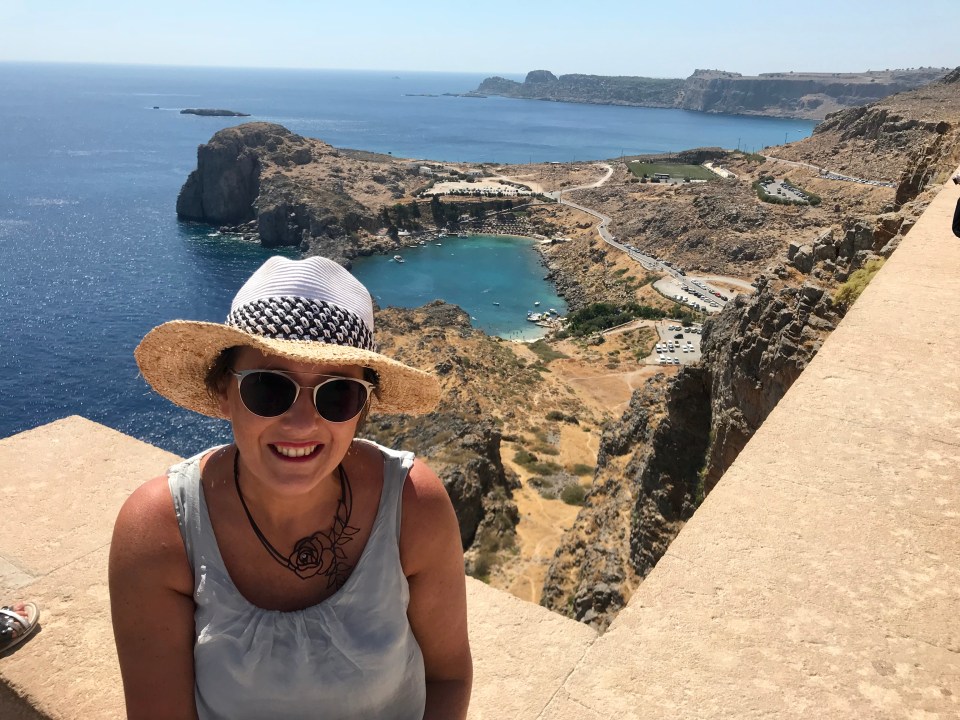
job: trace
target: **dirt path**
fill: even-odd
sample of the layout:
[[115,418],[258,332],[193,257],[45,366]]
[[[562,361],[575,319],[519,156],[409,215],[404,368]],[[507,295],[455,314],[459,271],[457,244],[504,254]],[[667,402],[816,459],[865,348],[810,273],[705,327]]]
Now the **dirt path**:
[[607,372],[577,360],[556,360],[550,366],[563,381],[573,388],[579,398],[592,410],[602,416],[618,417],[627,409],[633,391],[642,386],[645,381],[659,372],[675,372],[673,367],[662,367],[654,365],[643,365],[627,371]]

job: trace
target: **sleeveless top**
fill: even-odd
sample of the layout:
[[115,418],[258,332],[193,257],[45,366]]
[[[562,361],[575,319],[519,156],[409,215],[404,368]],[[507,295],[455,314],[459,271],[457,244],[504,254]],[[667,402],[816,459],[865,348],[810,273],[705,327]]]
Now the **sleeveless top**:
[[369,539],[349,578],[337,592],[317,605],[291,612],[265,610],[250,603],[238,591],[225,568],[211,524],[200,479],[200,460],[204,452],[169,468],[168,481],[188,558],[194,571],[195,631],[195,696],[199,720],[329,719],[421,720],[424,710],[426,689],[422,654],[406,615],[410,591],[400,563],[399,544],[402,486],[413,461],[413,453],[394,451],[372,443],[384,456],[384,480],[379,506]]

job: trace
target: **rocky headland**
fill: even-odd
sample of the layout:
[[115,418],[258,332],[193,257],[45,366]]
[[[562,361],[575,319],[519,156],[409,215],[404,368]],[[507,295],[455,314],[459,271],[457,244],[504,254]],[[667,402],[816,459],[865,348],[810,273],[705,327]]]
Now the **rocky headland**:
[[[873,269],[889,256],[960,160],[960,70],[933,84],[828,116],[810,139],[768,150],[765,156],[715,149],[673,158],[685,162],[708,155],[737,176],[703,183],[646,184],[617,162],[609,179],[598,187],[572,190],[606,174],[593,164],[476,168],[548,191],[567,187],[564,197],[611,216],[610,230],[621,241],[694,272],[738,277],[753,283],[754,293],[740,295],[703,326],[701,362],[676,369],[644,365],[656,338],[645,326],[620,334],[548,339],[532,345],[506,342],[473,329],[462,310],[437,302],[415,310],[377,309],[377,324],[385,352],[438,375],[444,391],[439,410],[423,418],[374,415],[363,432],[384,442],[414,449],[438,469],[456,506],[470,572],[601,629],[608,624],[836,326]],[[430,183],[403,160],[336,149],[273,125],[254,123],[222,131],[198,151],[198,165],[177,200],[180,217],[239,228],[269,245],[288,244],[346,261],[362,252],[392,250],[389,226],[401,220],[396,208],[418,203],[418,223],[429,231],[440,219],[417,194]],[[564,241],[541,246],[548,271],[575,311],[600,301],[616,306],[640,303],[672,310],[673,304],[652,288],[655,276],[597,236],[592,217],[566,205],[537,202],[501,212],[544,236],[564,235]],[[576,488],[569,501],[583,504],[542,558],[545,536],[527,537],[536,513]],[[820,198],[818,205],[770,204],[759,197],[753,183],[768,175],[784,179]]]
[[821,120],[835,110],[872,102],[893,94],[917,88],[943,76],[948,68],[922,68],[903,70],[868,71],[863,73],[819,73],[785,72],[746,76],[737,73],[712,70],[697,70],[686,79],[570,74],[557,76],[547,70],[530,71],[522,83],[499,77],[486,78],[476,90],[476,94],[569,102],[673,108],[715,113],[757,115]]

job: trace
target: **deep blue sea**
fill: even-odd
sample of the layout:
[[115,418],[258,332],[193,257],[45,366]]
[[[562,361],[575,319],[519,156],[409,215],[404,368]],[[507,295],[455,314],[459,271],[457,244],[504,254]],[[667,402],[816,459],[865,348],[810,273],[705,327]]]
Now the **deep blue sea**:
[[[497,98],[475,99],[441,96],[474,89],[485,74],[246,70],[0,63],[0,438],[76,413],[183,455],[229,437],[226,424],[182,411],[152,393],[138,376],[132,352],[142,335],[157,323],[176,318],[222,321],[237,287],[269,255],[256,244],[210,236],[210,229],[176,222],[175,197],[196,161],[196,148],[221,128],[247,120],[179,115],[184,107],[221,107],[244,112],[338,146],[437,160],[514,162],[586,160],[711,145],[752,149],[809,136],[813,123],[663,110],[552,103]],[[381,304],[422,304],[433,295],[462,305],[487,330],[509,337],[528,329],[524,311],[561,302],[542,280],[543,270],[524,241],[477,239],[408,251],[403,266],[378,257],[357,270]],[[442,284],[468,268],[476,284]]]

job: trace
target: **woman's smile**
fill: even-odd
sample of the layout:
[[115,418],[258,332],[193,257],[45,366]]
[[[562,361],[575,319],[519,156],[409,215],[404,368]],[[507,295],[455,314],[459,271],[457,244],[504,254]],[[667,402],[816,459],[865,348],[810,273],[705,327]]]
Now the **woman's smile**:
[[274,444],[269,444],[270,449],[277,455],[286,460],[293,461],[306,461],[311,459],[319,453],[318,449],[322,450],[323,445],[315,443],[306,444],[302,443],[276,443]]

